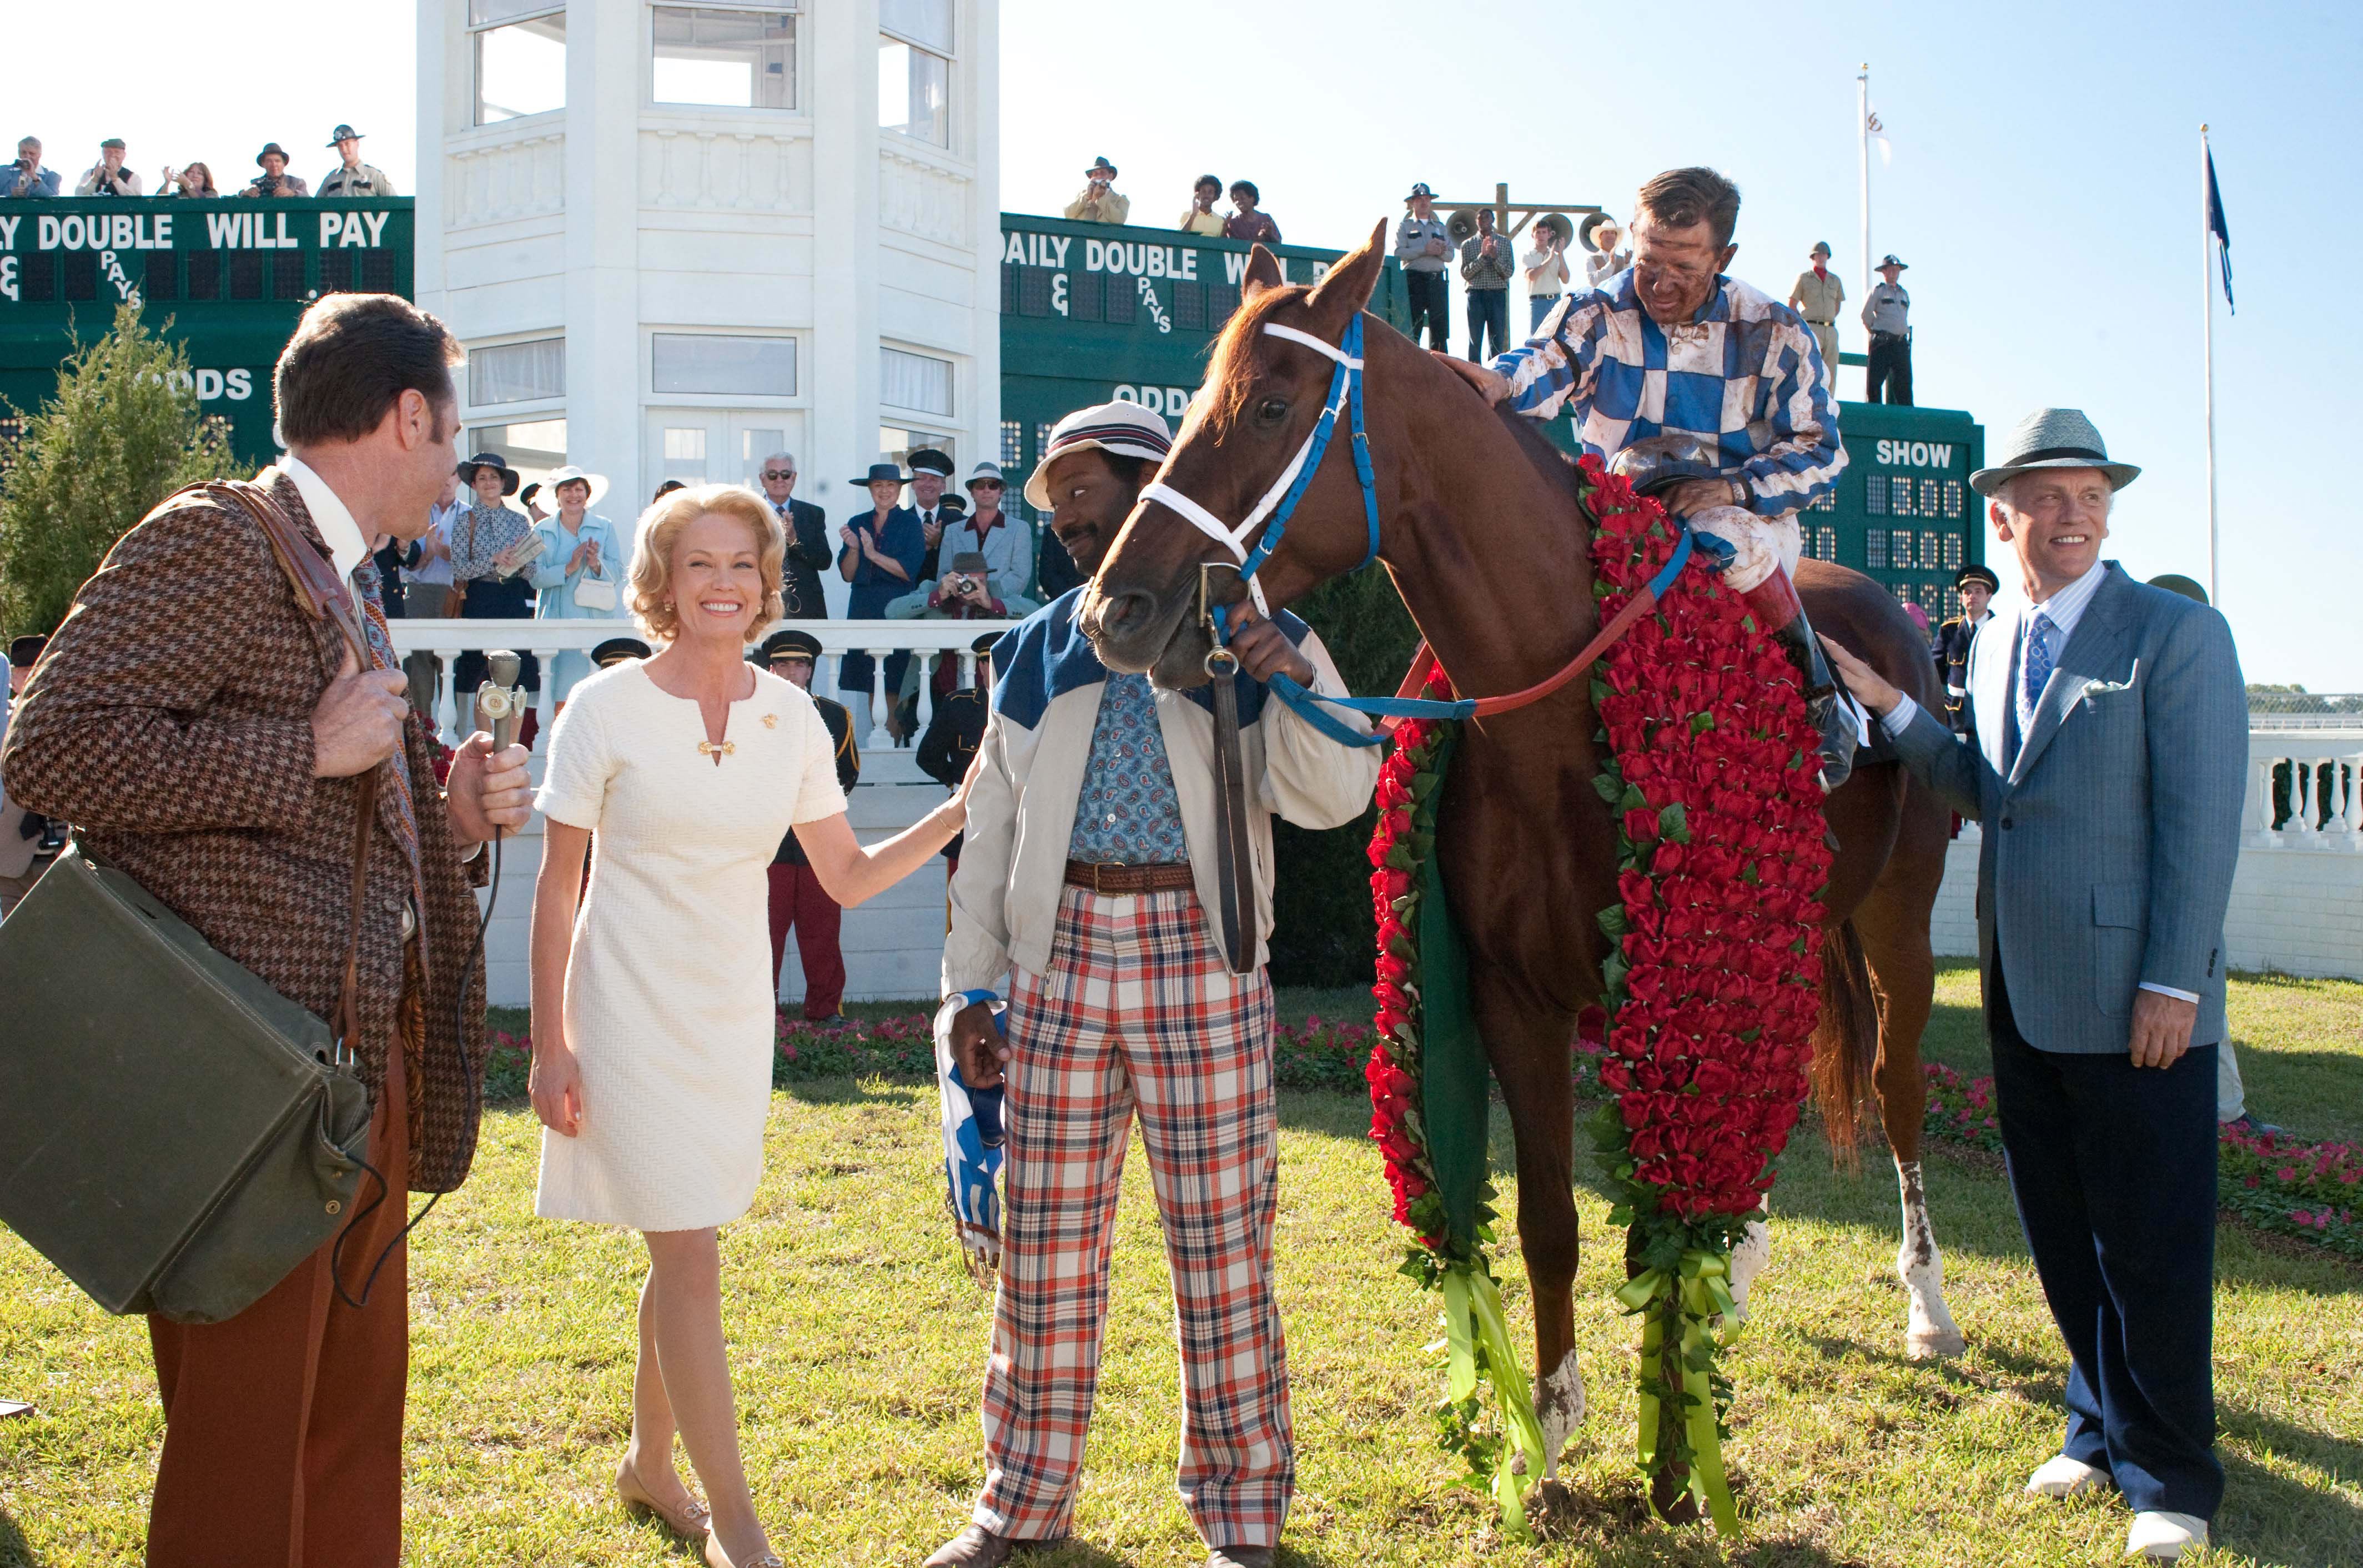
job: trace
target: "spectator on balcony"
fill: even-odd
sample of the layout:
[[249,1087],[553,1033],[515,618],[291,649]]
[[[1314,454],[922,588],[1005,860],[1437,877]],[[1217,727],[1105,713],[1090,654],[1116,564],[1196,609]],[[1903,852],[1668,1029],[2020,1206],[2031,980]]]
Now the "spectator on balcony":
[[782,520],[785,540],[782,595],[787,617],[796,619],[825,619],[828,614],[820,573],[831,564],[825,511],[814,504],[793,498],[799,473],[797,459],[784,450],[766,456],[758,473],[766,500]]
[[1448,350],[1448,290],[1447,275],[1453,253],[1447,225],[1435,216],[1432,190],[1425,182],[1414,183],[1404,200],[1408,210],[1398,225],[1392,251],[1403,267],[1410,320],[1408,334],[1416,344],[1425,323],[1430,348],[1440,352]]
[[[894,462],[873,462],[866,477],[851,482],[867,487],[872,499],[872,513],[839,528],[838,571],[851,587],[847,615],[853,619],[883,619],[887,605],[917,584],[926,547],[917,512],[896,504],[907,477]],[[869,651],[847,651],[840,660],[839,692],[854,717],[856,732],[868,733],[871,724],[874,662]],[[888,656],[884,681],[889,691],[899,691],[911,657],[907,651],[897,651]]]
[[[768,915],[771,946],[771,968],[775,995],[789,933],[794,931],[804,979],[804,1015],[806,1021],[828,1025],[841,1023],[846,972],[840,943],[842,908],[819,883],[792,827],[783,836],[769,871]],[[775,633],[763,643],[759,654],[771,673],[805,691],[819,712],[833,745],[836,772],[840,789],[849,795],[860,773],[859,748],[849,710],[841,704],[809,691],[822,644],[811,633],[793,628]]]
[[[405,590],[406,612],[412,618],[438,619],[451,616],[452,576],[449,526],[465,508],[459,494],[460,484],[456,471],[446,478],[437,502],[430,507],[428,528],[417,542],[414,557],[406,563]],[[439,656],[424,649],[411,652],[405,660],[411,704],[432,723],[443,670]]]
[[1631,265],[1631,252],[1618,248],[1622,238],[1621,227],[1612,215],[1596,213],[1587,216],[1579,228],[1579,238],[1588,253],[1585,264],[1587,290],[1599,289],[1607,281]]
[[964,484],[972,503],[971,515],[954,526],[951,532],[957,550],[977,552],[984,557],[992,591],[1005,600],[1022,595],[1026,584],[1025,530],[1003,511],[1006,480],[996,463],[980,461]]
[[1071,220],[1124,226],[1128,220],[1129,199],[1114,190],[1113,182],[1119,171],[1102,155],[1084,172],[1087,183],[1064,210],[1064,217]]
[[361,161],[361,135],[349,125],[339,124],[335,128],[328,146],[338,153],[341,164],[323,180],[317,193],[320,197],[368,198],[394,196],[397,193],[389,178],[380,169]]
[[300,178],[286,172],[288,156],[280,145],[274,141],[267,144],[257,156],[256,162],[263,171],[239,195],[250,197],[304,197],[309,195],[308,185]]
[[1546,317],[1560,301],[1572,279],[1564,253],[1566,228],[1538,220],[1534,227],[1534,246],[1518,259],[1526,287],[1530,309],[1530,332],[1539,330]]
[[169,164],[162,170],[162,186],[157,194],[160,198],[217,198],[221,195],[207,164],[200,161],[191,162],[176,172]]
[[517,498],[530,523],[538,524],[549,516],[549,508],[542,502],[543,482],[535,482],[525,485],[518,494]]
[[940,502],[955,471],[950,456],[936,449],[923,448],[910,452],[907,462],[910,472],[911,506],[919,517],[925,551],[915,578],[922,583],[937,575],[940,545],[948,520],[941,513]]
[[1259,192],[1252,182],[1238,179],[1228,189],[1236,211],[1225,221],[1224,235],[1231,239],[1275,245],[1282,242],[1281,231],[1275,221],[1259,208]]
[[[1039,606],[1023,597],[1004,598],[993,591],[984,556],[972,550],[955,554],[951,567],[939,582],[896,599],[886,607],[889,619],[1016,619],[1031,614]],[[919,670],[914,659],[897,693],[896,733],[915,733]],[[942,653],[933,659],[933,699],[939,703],[959,686],[959,658],[953,653]]]
[[42,145],[38,138],[28,136],[19,140],[17,161],[0,172],[0,197],[54,197],[60,194],[61,183],[58,173],[41,165]]
[[[455,586],[462,600],[460,615],[465,619],[527,618],[533,614],[532,591],[524,572],[533,539],[533,524],[524,514],[502,504],[519,490],[520,477],[497,452],[481,452],[458,466],[458,477],[474,496],[471,504],[449,523],[449,550]],[[469,698],[485,679],[486,666],[483,651],[471,650],[461,652],[454,667],[455,695],[464,716]],[[529,691],[539,691],[538,662],[531,652],[522,651],[522,683]]]
[[1827,267],[1833,251],[1825,240],[1815,243],[1809,254],[1809,268],[1798,275],[1787,301],[1813,329],[1824,363],[1825,384],[1834,384],[1839,365],[1836,317],[1846,297],[1841,279]]
[[[1492,208],[1475,208],[1477,233],[1461,246],[1459,269],[1466,291],[1465,307],[1469,317],[1469,361],[1486,364],[1492,355],[1507,351],[1507,289],[1514,267],[1510,241],[1496,230]],[[1489,332],[1492,345],[1490,353],[1482,348]]]
[[100,143],[100,161],[84,173],[77,183],[75,195],[89,197],[136,197],[144,194],[144,186],[139,174],[125,166],[126,143],[120,137],[110,137]]
[[1192,206],[1183,212],[1176,226],[1180,231],[1204,237],[1221,237],[1224,231],[1224,218],[1213,209],[1223,195],[1223,185],[1216,176],[1210,173],[1199,176],[1193,186]]
[[[629,616],[623,590],[629,560],[628,549],[609,519],[589,513],[609,488],[606,477],[570,465],[554,472],[546,483],[559,511],[534,525],[540,543],[527,572],[537,594],[536,618],[622,619]],[[561,710],[575,685],[593,673],[593,665],[582,652],[567,649],[557,655],[552,672],[554,702]]]

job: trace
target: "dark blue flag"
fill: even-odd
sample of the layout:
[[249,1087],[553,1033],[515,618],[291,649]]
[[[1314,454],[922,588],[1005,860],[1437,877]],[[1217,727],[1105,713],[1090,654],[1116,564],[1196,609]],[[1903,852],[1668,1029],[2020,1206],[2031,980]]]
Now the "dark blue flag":
[[2217,239],[2223,286],[2228,306],[2236,315],[2236,308],[2233,302],[2232,272],[2229,257],[2228,229],[2215,174],[2211,148],[2207,153],[2207,224],[2209,231]]

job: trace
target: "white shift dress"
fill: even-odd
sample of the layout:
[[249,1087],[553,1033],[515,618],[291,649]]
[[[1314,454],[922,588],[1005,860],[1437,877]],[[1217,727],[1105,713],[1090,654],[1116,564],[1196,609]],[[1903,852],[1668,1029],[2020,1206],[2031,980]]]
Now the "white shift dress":
[[767,921],[767,869],[786,829],[844,812],[831,739],[812,700],[795,685],[758,669],[752,695],[731,706],[720,762],[699,747],[707,739],[697,701],[664,694],[636,660],[602,671],[579,684],[554,726],[538,807],[548,819],[594,831],[590,880],[576,922],[563,994],[582,1080],[582,1127],[572,1139],[544,1129],[536,1213],[646,1230],[701,1229],[735,1219],[749,1208],[760,1177],[775,1040],[775,999]]

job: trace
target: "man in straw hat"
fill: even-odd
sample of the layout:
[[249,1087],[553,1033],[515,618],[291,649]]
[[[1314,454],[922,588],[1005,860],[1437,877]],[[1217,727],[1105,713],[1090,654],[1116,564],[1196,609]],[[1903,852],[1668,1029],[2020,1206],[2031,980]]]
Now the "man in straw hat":
[[2229,628],[2216,610],[2136,581],[2101,555],[2116,495],[2140,470],[2110,459],[2099,432],[2080,410],[2046,407],[2021,422],[2001,444],[1998,463],[1970,475],[2026,599],[1998,615],[1969,646],[1967,734],[1957,736],[1835,643],[1831,657],[1915,774],[1984,828],[1978,894],[1980,963],[2000,1127],[2014,1197],[2045,1294],[2071,1356],[2063,1451],[2036,1470],[2025,1490],[2051,1497],[2113,1486],[2134,1511],[2126,1553],[2165,1560],[2206,1542],[2225,1475],[2213,1451],[2212,1321],[2219,1051],[2227,1040],[2224,922],[2235,864],[2248,753],[2245,688]]
[[1809,714],[1822,736],[1821,782],[1834,791],[1850,773],[1856,718],[1844,709],[1790,578],[1803,548],[1795,513],[1833,492],[1846,462],[1828,379],[1809,328],[1793,311],[1727,274],[1741,194],[1714,170],[1693,167],[1661,172],[1637,192],[1634,266],[1561,310],[1549,333],[1500,356],[1489,368],[1439,358],[1488,397],[1539,420],[1570,407],[1585,450],[1614,467],[1686,521],[1763,629],[1783,647],[1799,672]]
[[1828,266],[1833,251],[1826,241],[1817,241],[1809,254],[1809,267],[1799,274],[1786,303],[1812,327],[1821,355],[1825,377],[1834,380],[1838,364],[1838,348],[1835,324],[1836,314],[1846,296],[1841,279]]
[[[1270,815],[1313,828],[1344,824],[1366,807],[1377,778],[1376,752],[1328,740],[1265,690],[1276,671],[1327,695],[1346,690],[1317,638],[1295,617],[1246,619],[1233,636],[1258,914],[1237,973],[1214,931],[1220,894],[1211,695],[1154,689],[1144,675],[1109,673],[1076,623],[1081,589],[1037,611],[994,646],[993,688],[942,968],[951,1049],[968,1091],[1005,1086],[1006,1191],[999,1289],[982,1400],[987,1475],[967,1528],[927,1560],[932,1568],[989,1568],[1071,1529],[1107,1313],[1110,1247],[1124,1148],[1137,1110],[1172,1259],[1185,1404],[1179,1487],[1214,1568],[1269,1568],[1293,1489],[1284,1343],[1271,1282],[1277,1127],[1270,1073],[1273,1011],[1262,946],[1270,921]],[[1056,425],[1026,490],[1086,573],[1095,571],[1171,443],[1161,417],[1131,402],[1081,409]],[[1008,996],[1006,1045],[1001,1045],[990,1005]]]

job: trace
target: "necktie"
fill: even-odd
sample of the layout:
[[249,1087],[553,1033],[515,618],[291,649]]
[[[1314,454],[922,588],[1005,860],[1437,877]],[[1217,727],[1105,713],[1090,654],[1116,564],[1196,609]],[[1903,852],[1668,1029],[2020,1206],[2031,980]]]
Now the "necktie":
[[2054,651],[2050,641],[2056,629],[2047,611],[2037,608],[2030,622],[2023,661],[2022,682],[2017,695],[2018,726],[2022,740],[2030,731],[2036,706],[2054,668]]
[[[357,601],[362,609],[361,623],[374,669],[384,670],[399,668],[383,608],[374,566],[366,562],[353,573],[351,580]],[[388,761],[394,787],[391,796],[401,826],[402,848],[410,867],[418,908],[424,909],[417,822],[405,746],[398,745]]]

